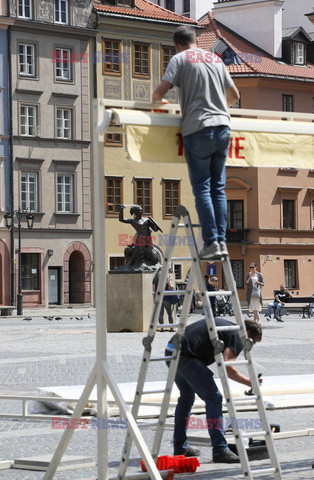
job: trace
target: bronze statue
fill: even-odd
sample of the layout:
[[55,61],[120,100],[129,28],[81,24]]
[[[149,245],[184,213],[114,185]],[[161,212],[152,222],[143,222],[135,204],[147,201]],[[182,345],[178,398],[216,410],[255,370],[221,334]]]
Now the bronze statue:
[[160,257],[157,250],[153,245],[152,232],[163,231],[151,217],[142,217],[142,208],[137,205],[133,205],[130,210],[130,214],[134,217],[129,219],[124,219],[123,212],[126,207],[125,205],[120,205],[119,222],[131,224],[136,231],[133,243],[125,248],[124,253],[126,261],[126,265],[114,271],[124,271],[129,273],[131,272],[156,271],[160,263]]

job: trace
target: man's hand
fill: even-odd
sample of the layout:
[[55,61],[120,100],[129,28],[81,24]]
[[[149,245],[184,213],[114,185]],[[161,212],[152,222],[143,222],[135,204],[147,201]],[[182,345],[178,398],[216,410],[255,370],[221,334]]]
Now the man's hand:
[[172,88],[173,85],[169,82],[164,80],[162,80],[155,90],[152,97],[152,102],[155,103],[156,103],[162,100],[165,96],[170,88]]

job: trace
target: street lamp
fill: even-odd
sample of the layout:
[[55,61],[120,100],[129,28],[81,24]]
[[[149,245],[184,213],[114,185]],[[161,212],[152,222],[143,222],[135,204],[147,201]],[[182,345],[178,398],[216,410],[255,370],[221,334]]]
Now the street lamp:
[[23,315],[22,297],[23,299],[22,290],[22,264],[21,259],[22,261],[21,250],[21,220],[23,215],[26,215],[27,225],[29,229],[33,229],[34,216],[27,210],[23,210],[19,209],[14,211],[15,212],[7,213],[4,216],[7,228],[10,229],[14,227],[14,214],[18,221],[18,253],[19,257],[18,270],[18,283],[17,306],[17,315]]

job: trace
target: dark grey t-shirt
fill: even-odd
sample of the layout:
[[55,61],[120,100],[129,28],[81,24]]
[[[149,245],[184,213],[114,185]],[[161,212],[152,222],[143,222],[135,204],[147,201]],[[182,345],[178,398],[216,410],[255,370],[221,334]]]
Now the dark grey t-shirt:
[[[215,362],[214,349],[209,336],[206,320],[204,319],[190,324],[186,329],[181,346],[181,356],[196,358],[206,365],[210,365]],[[224,350],[228,347],[233,351],[236,357],[237,357],[243,348],[241,340],[238,331],[223,331],[218,332],[218,336],[224,343]],[[215,318],[215,322],[216,326],[231,326],[235,324],[223,318]],[[172,343],[173,338],[169,341]]]
[[200,49],[189,49],[174,55],[171,59],[162,80],[169,81],[172,85],[179,87],[180,91],[179,95],[182,113],[182,122],[181,127],[182,135],[185,136],[203,129],[210,126],[230,125],[230,117],[228,113],[225,92],[229,88],[233,86],[234,84],[222,60],[214,54]]

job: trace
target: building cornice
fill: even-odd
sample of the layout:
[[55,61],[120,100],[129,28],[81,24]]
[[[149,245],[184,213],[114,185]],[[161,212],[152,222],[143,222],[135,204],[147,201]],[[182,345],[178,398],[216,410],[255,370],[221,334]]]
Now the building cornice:
[[68,36],[72,38],[74,37],[78,37],[81,39],[88,39],[91,37],[95,37],[97,33],[96,30],[79,27],[75,27],[70,25],[62,25],[51,23],[45,22],[41,22],[30,20],[22,20],[16,19],[14,23],[13,30],[17,31],[21,31],[30,30],[35,33],[36,31],[41,32],[48,33],[59,37],[64,36],[62,37]]
[[34,140],[38,142],[50,142],[64,144],[72,144],[70,143],[77,145],[90,145],[91,141],[88,140],[70,139],[48,138],[46,137],[33,136],[13,135],[13,139],[16,140],[31,141],[33,142]]

